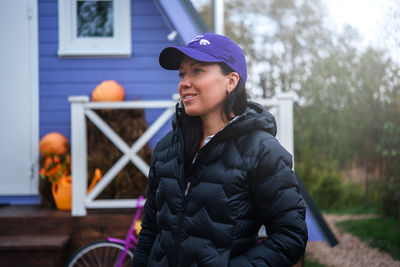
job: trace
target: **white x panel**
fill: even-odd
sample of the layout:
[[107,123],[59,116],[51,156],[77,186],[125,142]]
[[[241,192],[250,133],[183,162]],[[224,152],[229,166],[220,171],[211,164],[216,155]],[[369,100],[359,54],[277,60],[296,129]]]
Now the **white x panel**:
[[133,143],[130,148],[126,143],[103,119],[93,111],[89,109],[85,111],[86,115],[109,140],[116,145],[123,154],[121,157],[110,169],[95,186],[85,200],[89,202],[94,200],[115,177],[126,165],[130,160],[146,177],[148,176],[149,168],[148,164],[136,154],[154,135],[168,120],[172,115],[175,109],[169,108],[164,111],[152,125]]
[[[177,97],[173,100],[147,101],[98,102],[89,102],[89,96],[70,96],[69,100],[71,104],[71,145],[72,175],[73,179],[72,186],[72,216],[83,216],[87,213],[86,208],[136,208],[137,199],[120,199],[94,200],[126,165],[130,161],[147,177],[149,170],[148,164],[136,154],[157,132],[169,119],[173,115]],[[114,164],[91,191],[88,196],[86,195],[87,181],[87,147],[86,122],[85,117],[92,121],[96,126],[123,154],[119,160]],[[135,142],[130,146],[101,118],[92,109],[144,109],[146,108],[165,108],[165,110]],[[278,127],[278,132],[277,136],[282,145],[293,155],[293,95],[289,93],[283,93],[272,99],[258,99],[257,102],[267,107],[276,115]]]

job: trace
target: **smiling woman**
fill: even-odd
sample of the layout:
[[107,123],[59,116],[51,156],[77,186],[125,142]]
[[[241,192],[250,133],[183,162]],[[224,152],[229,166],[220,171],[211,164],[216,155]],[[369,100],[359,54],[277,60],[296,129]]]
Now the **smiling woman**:
[[[223,108],[223,102],[227,94],[233,91],[239,80],[239,75],[235,72],[224,75],[223,71],[219,65],[214,63],[206,63],[195,60],[186,56],[184,57],[179,68],[179,75],[181,78],[178,88],[181,98],[185,107],[185,112],[190,116],[200,116],[203,122],[209,117],[219,118]],[[227,122],[228,118],[222,117],[223,121]]]
[[[177,105],[173,123],[173,130],[158,143],[153,153],[142,226],[134,257],[134,266],[241,266],[289,266],[295,264],[304,252],[307,239],[304,201],[299,192],[299,186],[292,169],[292,157],[275,139],[276,123],[272,115],[260,105],[247,101],[245,86],[247,75],[246,61],[241,48],[229,38],[218,34],[207,33],[195,37],[186,47],[168,47],[161,52],[159,59],[161,67],[172,70],[179,70],[180,81],[178,87],[181,100]],[[262,224],[267,228],[268,240],[258,240],[257,234]]]

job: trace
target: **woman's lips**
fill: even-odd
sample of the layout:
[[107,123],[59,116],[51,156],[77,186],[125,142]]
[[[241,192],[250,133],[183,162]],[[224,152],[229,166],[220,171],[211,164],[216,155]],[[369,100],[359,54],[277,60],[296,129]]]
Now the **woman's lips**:
[[192,94],[194,95],[190,94],[186,94],[188,95],[184,95],[182,98],[184,103],[188,102],[192,100],[193,100],[196,95]]

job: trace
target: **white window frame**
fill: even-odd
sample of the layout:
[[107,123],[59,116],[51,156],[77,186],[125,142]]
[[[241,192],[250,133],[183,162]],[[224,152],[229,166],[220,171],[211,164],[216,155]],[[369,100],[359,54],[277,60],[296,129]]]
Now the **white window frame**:
[[131,17],[130,0],[113,0],[113,23],[114,27],[113,31],[114,37],[77,37],[77,20],[76,9],[78,0],[58,0],[59,32],[59,47],[58,54],[60,57],[77,56],[113,56],[130,57],[132,53],[131,42]]

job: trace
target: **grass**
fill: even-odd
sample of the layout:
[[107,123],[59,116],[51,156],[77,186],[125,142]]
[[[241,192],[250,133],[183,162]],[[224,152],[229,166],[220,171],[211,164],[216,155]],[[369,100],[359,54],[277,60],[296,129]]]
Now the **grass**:
[[316,261],[314,261],[308,257],[306,256],[308,255],[306,255],[304,263],[304,267],[325,267],[325,265],[320,263]]
[[379,249],[390,254],[395,260],[400,260],[400,221],[395,219],[385,218],[374,218],[372,219],[365,219],[349,220],[337,223],[337,226],[342,230],[350,233],[357,236],[361,240],[371,246]]
[[322,209],[322,212],[325,214],[337,214],[341,215],[350,214],[356,214],[354,215],[361,214],[379,214],[379,210],[375,208],[371,207],[364,207],[361,206],[357,207],[348,207],[344,208],[328,209]]

